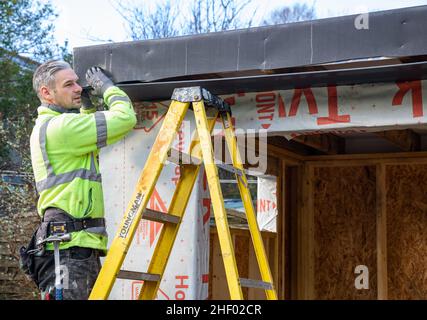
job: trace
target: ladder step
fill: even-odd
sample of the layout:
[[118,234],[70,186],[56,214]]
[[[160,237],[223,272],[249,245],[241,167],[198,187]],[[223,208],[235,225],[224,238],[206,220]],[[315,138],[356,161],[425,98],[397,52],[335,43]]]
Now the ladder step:
[[150,209],[146,208],[142,216],[142,219],[144,219],[157,222],[166,223],[178,224],[180,221],[180,217],[168,214]]
[[120,270],[117,276],[117,278],[123,279],[134,280],[145,281],[149,281],[153,282],[160,281],[160,275],[140,272],[130,271],[124,270]]
[[231,165],[220,162],[216,163],[217,166],[218,167],[224,170],[235,174],[242,177],[244,169],[243,171],[239,169],[234,167]]
[[243,287],[260,288],[258,289],[272,290],[273,288],[272,284],[268,282],[265,282],[260,280],[256,280],[244,278],[240,278],[240,285]]
[[[178,165],[185,164],[189,164],[198,165],[202,163],[202,162],[201,158],[193,157],[188,154],[173,148],[172,147],[169,151],[168,156],[168,161]],[[242,177],[242,173],[247,171],[245,170],[241,170],[232,166],[233,165],[226,164],[221,162],[217,160],[215,160],[215,164],[220,168],[229,172],[234,173]]]
[[186,164],[198,165],[202,163],[201,159],[196,157],[192,157],[190,154],[186,153],[183,152],[173,148],[171,148],[168,153],[168,158],[167,160],[177,165]]

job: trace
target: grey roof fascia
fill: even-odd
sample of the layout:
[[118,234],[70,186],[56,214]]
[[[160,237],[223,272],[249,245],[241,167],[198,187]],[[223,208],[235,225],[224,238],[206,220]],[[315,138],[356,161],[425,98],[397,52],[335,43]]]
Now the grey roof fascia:
[[317,65],[326,63],[380,57],[402,57],[427,55],[427,6],[420,6],[368,13],[368,29],[356,29],[355,21],[359,15],[354,15],[279,25],[172,38],[117,43],[76,48],[74,50],[74,68],[85,86],[84,74],[89,66],[99,65],[112,73],[116,82],[148,82],[185,77],[189,78],[201,75],[211,75],[215,77],[253,70],[264,72],[301,66]]

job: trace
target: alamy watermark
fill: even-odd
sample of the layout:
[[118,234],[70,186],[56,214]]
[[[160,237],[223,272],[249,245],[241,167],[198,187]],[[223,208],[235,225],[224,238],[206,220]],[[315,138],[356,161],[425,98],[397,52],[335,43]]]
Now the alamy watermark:
[[[233,137],[226,139],[224,130],[215,128],[212,133],[204,132],[204,135],[211,137],[210,142],[212,147],[214,164],[219,164],[234,165],[234,167],[241,165],[247,167],[260,174],[266,174],[268,164],[267,157],[267,130],[263,129],[256,130],[254,129],[246,129],[236,128],[233,130],[235,138]],[[196,155],[202,154],[203,159],[203,152],[209,148],[206,141],[192,146],[192,150],[189,150],[189,137],[197,140],[198,131],[196,129],[192,135],[189,121],[186,121],[179,133],[177,134],[178,138],[182,137],[182,141],[173,143],[169,152],[169,158],[165,160],[171,161],[171,159],[179,160],[181,164],[199,164],[203,163],[208,164],[210,159],[206,159],[208,163]],[[233,146],[227,145],[227,141],[236,141],[237,145]],[[197,150],[197,148],[202,148],[202,150]]]
[[369,271],[367,266],[365,265],[357,265],[355,268],[354,273],[359,275],[355,278],[354,284],[356,289],[360,290],[363,289],[369,289]]
[[54,269],[59,268],[59,272],[60,276],[59,281],[63,289],[69,289],[69,271],[67,266],[65,265],[60,265],[55,267],[56,268]]
[[356,29],[361,30],[365,29],[365,30],[369,29],[369,14],[367,13],[362,13],[364,14],[359,14],[355,19],[354,21],[354,25]]
[[360,6],[356,8],[356,12],[361,12],[361,14],[357,15],[354,21],[354,27],[358,30],[368,30],[369,28],[369,17],[368,8],[364,6]]

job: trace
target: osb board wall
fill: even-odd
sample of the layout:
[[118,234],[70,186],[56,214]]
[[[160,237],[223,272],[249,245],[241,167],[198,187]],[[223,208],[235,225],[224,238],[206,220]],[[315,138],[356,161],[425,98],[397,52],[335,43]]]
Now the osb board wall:
[[[208,300],[229,300],[230,298],[219,242],[218,235],[215,229],[211,229],[210,235],[209,278],[209,287]],[[261,279],[260,276],[255,254],[251,240],[249,230],[241,229],[230,229],[234,248],[239,275],[242,278],[257,279]],[[276,239],[277,233],[262,232],[263,241],[267,256],[270,263],[270,267],[275,284],[277,288],[277,272],[275,266],[277,263]],[[242,288],[243,294],[245,299],[256,300],[265,300],[266,298],[264,289]]]
[[[332,168],[315,168],[313,184],[314,210],[314,285],[315,299],[377,299],[376,264],[376,196],[375,167],[334,167]],[[355,268],[359,265],[365,265],[369,271],[369,289],[355,289]]]
[[387,167],[386,173],[387,199],[387,261],[388,283],[388,299],[427,299],[427,165],[394,165]]

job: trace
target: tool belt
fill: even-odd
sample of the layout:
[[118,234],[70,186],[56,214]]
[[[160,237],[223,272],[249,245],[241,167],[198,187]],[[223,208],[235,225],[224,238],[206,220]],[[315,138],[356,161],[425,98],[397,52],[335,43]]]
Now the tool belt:
[[77,219],[71,216],[63,210],[56,208],[47,208],[45,212],[42,222],[33,234],[30,241],[26,247],[20,247],[20,267],[24,272],[26,274],[32,278],[38,286],[37,272],[34,261],[34,256],[43,256],[45,251],[44,245],[37,245],[43,240],[52,235],[60,235],[85,230],[88,232],[106,235],[105,222],[105,218],[95,218]]
[[47,236],[59,234],[63,234],[81,231],[84,230],[95,233],[105,233],[105,218],[95,218],[77,219],[71,216],[64,211],[60,209],[54,208],[48,208],[45,212],[42,224],[47,224]]
[[105,229],[105,218],[95,218],[77,219],[71,216],[63,210],[56,208],[49,208],[45,210],[43,219],[41,224],[37,232],[36,239],[37,243],[52,235],[58,235],[81,231],[84,230],[88,232],[96,233],[101,234],[106,234]]

